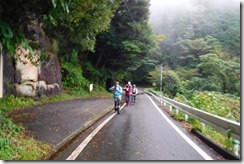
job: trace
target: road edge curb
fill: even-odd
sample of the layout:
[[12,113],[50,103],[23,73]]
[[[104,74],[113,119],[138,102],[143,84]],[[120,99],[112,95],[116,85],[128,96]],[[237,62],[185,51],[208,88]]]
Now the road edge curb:
[[105,113],[100,115],[93,119],[84,123],[80,128],[76,130],[67,137],[60,142],[57,146],[53,146],[54,151],[45,159],[47,160],[52,160],[57,156],[58,152],[62,150],[63,149],[77,137],[82,133],[86,131],[88,129],[94,125],[100,120],[106,116],[114,110],[114,108],[110,109],[106,112]]
[[210,147],[221,155],[225,158],[229,160],[240,160],[239,157],[238,157],[234,154],[227,151],[223,148],[218,145],[214,142],[209,139],[203,135],[202,134],[202,133],[195,129],[193,129],[190,131],[194,134],[205,143]]

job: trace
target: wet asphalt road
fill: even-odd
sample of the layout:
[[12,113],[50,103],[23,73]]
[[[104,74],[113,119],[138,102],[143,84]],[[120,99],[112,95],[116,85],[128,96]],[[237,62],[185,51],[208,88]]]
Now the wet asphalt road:
[[[76,160],[120,160],[204,160],[204,158],[189,145],[169,124],[160,114],[153,105],[147,95],[143,94],[137,96],[137,104],[126,107],[121,110],[121,114],[117,115],[104,126],[95,136],[78,156]],[[85,137],[85,133],[79,140],[75,141],[73,145],[69,146],[56,160],[65,160],[80,143]]]

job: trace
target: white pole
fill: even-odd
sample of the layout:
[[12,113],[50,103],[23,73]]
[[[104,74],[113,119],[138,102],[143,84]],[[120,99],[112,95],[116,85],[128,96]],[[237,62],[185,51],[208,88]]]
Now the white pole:
[[3,57],[2,50],[3,48],[1,42],[0,43],[0,98],[4,97],[3,96]]
[[90,93],[93,89],[93,84],[90,84],[89,87],[89,88]]
[[202,123],[201,122],[203,130],[205,130],[205,125],[206,124]]
[[185,114],[185,119],[186,123],[188,120],[188,116],[189,115]]
[[238,157],[239,155],[239,148],[240,142],[239,141],[234,139],[233,142],[233,146],[234,152]]
[[176,109],[176,115],[178,115],[179,111],[180,110]]

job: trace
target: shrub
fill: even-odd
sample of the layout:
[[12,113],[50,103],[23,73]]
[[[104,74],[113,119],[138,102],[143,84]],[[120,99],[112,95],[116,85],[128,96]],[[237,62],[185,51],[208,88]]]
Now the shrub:
[[221,90],[221,86],[218,84],[211,82],[211,80],[203,78],[195,77],[190,81],[188,81],[185,87],[188,90],[198,90],[202,91],[206,90],[211,91],[219,91]]
[[227,95],[224,95],[218,92],[208,92],[206,91],[202,92],[196,91],[193,96],[191,100],[189,100],[189,105],[203,110],[222,117],[240,122],[240,99],[236,97],[231,97]]
[[163,92],[164,92],[169,95],[169,97],[173,98],[177,93],[181,91],[182,87],[181,89],[181,82],[178,76],[175,72],[170,70],[165,70],[167,71],[163,71],[162,88]]
[[83,77],[81,66],[80,66],[77,52],[75,50],[70,56],[66,55],[62,57],[61,61],[62,61],[61,65],[62,79],[62,83],[65,89],[73,94],[77,95],[78,96],[84,94],[85,94],[89,91],[88,90],[89,81]]

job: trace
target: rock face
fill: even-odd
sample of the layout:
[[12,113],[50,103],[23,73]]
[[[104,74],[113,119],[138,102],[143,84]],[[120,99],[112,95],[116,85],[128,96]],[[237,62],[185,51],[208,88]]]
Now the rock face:
[[16,88],[17,95],[34,97],[36,96],[40,96],[44,95],[49,96],[53,95],[61,91],[61,75],[60,66],[58,60],[58,59],[55,54],[49,53],[48,52],[46,59],[42,61],[39,61],[39,56],[40,56],[39,52],[34,52],[37,53],[33,56],[29,51],[24,49],[22,46],[18,46],[18,47],[15,54],[16,62],[15,60],[16,75],[17,79]]
[[15,51],[14,59],[8,54],[4,54],[4,96],[12,94],[22,96],[26,96],[33,97],[45,95],[48,96],[54,95],[60,92],[62,88],[61,85],[61,70],[59,61],[56,54],[48,50],[51,45],[51,43],[47,37],[43,35],[41,27],[37,21],[31,21],[27,26],[29,31],[34,31],[33,36],[28,36],[32,39],[30,42],[38,43],[38,48],[34,49],[33,48],[34,52],[30,52],[28,49],[24,49],[22,45],[18,45]]
[[[16,57],[15,63],[15,67],[20,78],[20,82],[23,83],[26,81],[31,81],[36,82],[38,79],[38,73],[40,69],[38,61],[39,60],[39,56],[38,52],[35,52],[35,54],[31,54],[29,50],[24,49],[21,45],[19,45],[16,50],[15,53],[15,59]],[[37,65],[34,65],[35,64]]]
[[19,78],[16,75],[16,69],[15,71],[14,61],[12,57],[8,54],[3,53],[3,96],[8,96],[12,94],[16,95],[16,92],[15,85],[14,85],[17,80],[16,78]]
[[15,60],[14,62],[10,55],[4,55],[4,72],[3,76],[4,86],[4,95],[8,95],[12,94],[22,96],[36,97],[37,96],[39,97],[43,95],[50,96],[54,95],[61,91],[61,76],[62,78],[59,62],[57,57],[53,54],[49,54],[47,58],[43,61],[38,64],[32,63],[29,59],[22,58],[26,53],[21,53],[22,60]]

